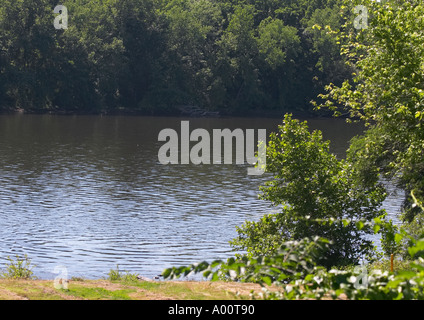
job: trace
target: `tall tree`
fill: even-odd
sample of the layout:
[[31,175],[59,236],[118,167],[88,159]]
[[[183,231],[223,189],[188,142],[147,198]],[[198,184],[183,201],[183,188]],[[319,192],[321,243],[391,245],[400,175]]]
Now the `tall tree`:
[[235,7],[234,11],[230,16],[228,26],[225,30],[219,44],[221,48],[218,57],[218,68],[216,73],[222,87],[226,94],[224,103],[234,110],[251,109],[258,105],[262,104],[262,96],[259,87],[260,86],[259,73],[257,62],[258,56],[258,48],[255,35],[255,30],[254,21],[255,11],[253,6],[244,6],[240,5]]
[[374,232],[369,228],[361,228],[361,221],[369,221],[385,213],[380,207],[385,195],[381,186],[377,183],[364,187],[356,183],[356,171],[346,160],[340,160],[329,151],[329,142],[323,140],[321,131],[316,130],[310,133],[307,123],[292,119],[290,115],[286,115],[283,123],[277,133],[272,133],[267,148],[266,171],[275,177],[262,187],[261,198],[271,202],[277,212],[264,216],[259,222],[247,222],[238,229],[239,236],[231,242],[235,249],[246,250],[251,256],[273,254],[283,242],[291,240],[300,240],[306,237],[319,236],[332,241],[331,249],[320,260],[321,264],[327,266],[357,264],[361,258],[371,254],[374,244],[366,237]]
[[258,39],[257,39],[260,55],[265,63],[260,70],[263,86],[262,90],[268,93],[271,98],[268,103],[275,108],[282,111],[290,110],[290,108],[295,108],[293,99],[289,97],[295,92],[299,93],[304,89],[296,76],[297,69],[296,67],[297,59],[301,50],[300,43],[300,39],[297,29],[291,26],[285,26],[282,20],[269,17],[261,21],[258,30]]
[[[362,180],[364,184],[371,183],[378,179],[389,179],[405,191],[405,198],[403,219],[417,237],[424,232],[422,225],[424,219],[422,210],[417,203],[422,203],[424,196],[424,159],[423,155],[424,137],[423,119],[424,115],[424,77],[423,73],[424,57],[424,21],[421,17],[424,13],[423,1],[401,1],[392,0],[379,3],[374,1],[346,3],[346,10],[354,10],[355,5],[366,5],[369,19],[363,19],[360,25],[357,20],[361,18],[359,11],[355,20],[348,21],[349,32],[345,34],[348,43],[343,49],[356,71],[353,81],[346,81],[340,86],[328,85],[328,94],[322,97],[328,100],[323,106],[332,108],[336,113],[349,112],[352,118],[361,119],[369,126],[365,135],[356,139],[350,150],[349,157],[363,171]],[[366,28],[359,28],[366,23]]]
[[167,29],[167,49],[166,56],[168,83],[174,89],[172,91],[174,103],[202,105],[204,107],[211,107],[209,88],[210,84],[213,80],[212,70],[217,48],[216,42],[220,35],[222,27],[222,15],[220,7],[212,1],[208,0],[175,0],[167,2],[162,11],[168,22]]
[[52,81],[50,74],[52,63],[51,54],[54,49],[54,32],[52,14],[53,9],[50,7],[51,1],[45,0],[27,0],[11,1],[7,0],[2,2],[0,14],[0,29],[2,33],[0,40],[0,44],[2,52],[2,62],[6,64],[2,69],[4,79],[7,79],[8,95],[14,102],[14,107],[19,107],[29,109],[36,108],[37,106],[46,107],[50,107],[53,94],[51,85]]
[[126,108],[131,109],[145,110],[147,112],[153,108],[160,109],[162,105],[163,92],[159,92],[165,88],[166,75],[164,75],[167,63],[164,57],[166,50],[166,35],[165,30],[167,26],[164,20],[158,12],[159,8],[159,3],[155,0],[126,0],[116,2],[117,13],[116,22],[123,45],[122,58],[124,62],[122,68],[118,71],[119,79],[119,92],[120,94],[119,105]]

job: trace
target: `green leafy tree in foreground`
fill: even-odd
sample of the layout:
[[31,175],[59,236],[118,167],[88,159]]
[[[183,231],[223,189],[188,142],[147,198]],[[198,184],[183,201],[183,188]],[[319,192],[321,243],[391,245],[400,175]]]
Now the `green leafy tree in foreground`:
[[419,239],[424,231],[424,212],[416,203],[424,200],[424,129],[423,125],[424,109],[424,75],[423,71],[424,59],[424,5],[422,1],[401,1],[391,0],[386,2],[364,1],[346,2],[345,8],[352,10],[358,4],[365,5],[369,11],[368,28],[355,31],[352,27],[353,20],[347,22],[346,30],[352,30],[341,35],[344,43],[343,52],[356,72],[352,81],[346,80],[340,87],[330,84],[327,88],[328,94],[321,96],[326,102],[320,107],[331,108],[336,114],[349,113],[351,118],[359,119],[369,126],[364,135],[354,140],[348,154],[349,161],[361,172],[360,179],[365,186],[379,179],[389,180],[405,191],[405,197],[402,218],[410,233]]
[[347,161],[339,159],[329,151],[329,141],[323,141],[321,131],[309,132],[307,123],[292,119],[290,115],[286,115],[283,123],[277,133],[271,134],[267,150],[267,161],[266,172],[273,174],[275,178],[261,187],[262,193],[260,197],[271,202],[280,212],[265,215],[259,222],[247,222],[238,229],[238,237],[231,242],[233,247],[238,250],[246,250],[249,255],[263,255],[272,254],[283,242],[317,236],[330,240],[333,244],[330,249],[320,260],[321,264],[327,266],[355,264],[362,258],[372,252],[373,243],[365,237],[373,231],[368,228],[362,228],[354,222],[362,220],[369,221],[385,213],[379,208],[385,196],[380,186],[376,183],[366,188],[356,185],[356,173]]

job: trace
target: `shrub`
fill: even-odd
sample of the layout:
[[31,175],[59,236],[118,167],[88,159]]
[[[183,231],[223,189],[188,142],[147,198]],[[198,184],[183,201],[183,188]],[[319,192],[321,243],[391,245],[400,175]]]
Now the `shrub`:
[[108,280],[113,281],[118,281],[131,282],[139,280],[137,279],[138,275],[136,274],[132,274],[127,271],[124,273],[119,270],[119,267],[118,264],[116,270],[112,269],[109,272],[108,276]]
[[34,266],[31,265],[31,260],[25,254],[23,258],[16,254],[16,260],[14,260],[8,256],[7,259],[10,262],[6,266],[6,270],[1,272],[0,277],[10,279],[35,279],[34,275],[32,270]]
[[329,246],[329,242],[322,238],[306,239],[299,241],[285,243],[274,255],[259,257],[251,257],[245,256],[241,259],[230,258],[225,262],[217,260],[210,263],[204,262],[186,267],[171,268],[164,270],[163,275],[166,279],[171,279],[186,276],[192,273],[200,273],[213,281],[219,280],[223,274],[239,281],[254,282],[260,283],[264,290],[260,293],[253,293],[253,297],[271,300],[281,299],[286,300],[311,299],[338,299],[342,298],[354,300],[401,300],[424,299],[424,260],[420,255],[424,249],[424,239],[417,241],[409,248],[411,258],[416,260],[411,261],[408,269],[392,272],[375,269],[369,270],[361,268],[359,273],[358,268],[341,270],[333,269],[328,271],[324,268],[316,265],[314,258]]

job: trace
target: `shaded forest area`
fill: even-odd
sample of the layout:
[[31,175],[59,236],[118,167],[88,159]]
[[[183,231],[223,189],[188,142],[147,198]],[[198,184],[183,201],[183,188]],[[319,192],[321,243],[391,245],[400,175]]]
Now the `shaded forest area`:
[[313,28],[314,25],[330,26],[332,30],[339,30],[344,23],[339,0],[78,0],[61,2],[68,9],[68,29],[58,31],[54,26],[56,0],[3,0],[0,5],[0,110],[5,111],[20,109],[31,112],[98,113],[132,112],[149,115],[177,114],[180,106],[196,106],[202,109],[230,115],[257,115],[274,114],[281,115],[287,112],[307,114],[315,112],[310,102],[324,91],[324,86],[329,83],[340,84],[352,74],[340,54],[340,44],[329,28]]

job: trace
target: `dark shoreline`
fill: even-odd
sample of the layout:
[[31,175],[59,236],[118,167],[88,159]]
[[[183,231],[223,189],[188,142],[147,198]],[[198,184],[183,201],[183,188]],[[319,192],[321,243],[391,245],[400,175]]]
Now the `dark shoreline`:
[[250,118],[283,118],[286,113],[292,114],[296,118],[311,119],[318,119],[320,118],[325,119],[334,118],[333,114],[327,114],[314,112],[294,111],[296,110],[278,111],[265,110],[253,111],[248,111],[241,113],[235,112],[231,113],[215,112],[211,112],[205,111],[204,115],[187,114],[187,113],[175,111],[167,112],[147,112],[135,110],[118,110],[88,111],[84,112],[78,111],[56,110],[35,110],[13,109],[7,110],[0,110],[0,115],[12,115],[16,114],[35,115],[73,116],[125,116],[144,117],[148,116],[157,117],[176,117],[199,118],[229,118],[233,117]]

